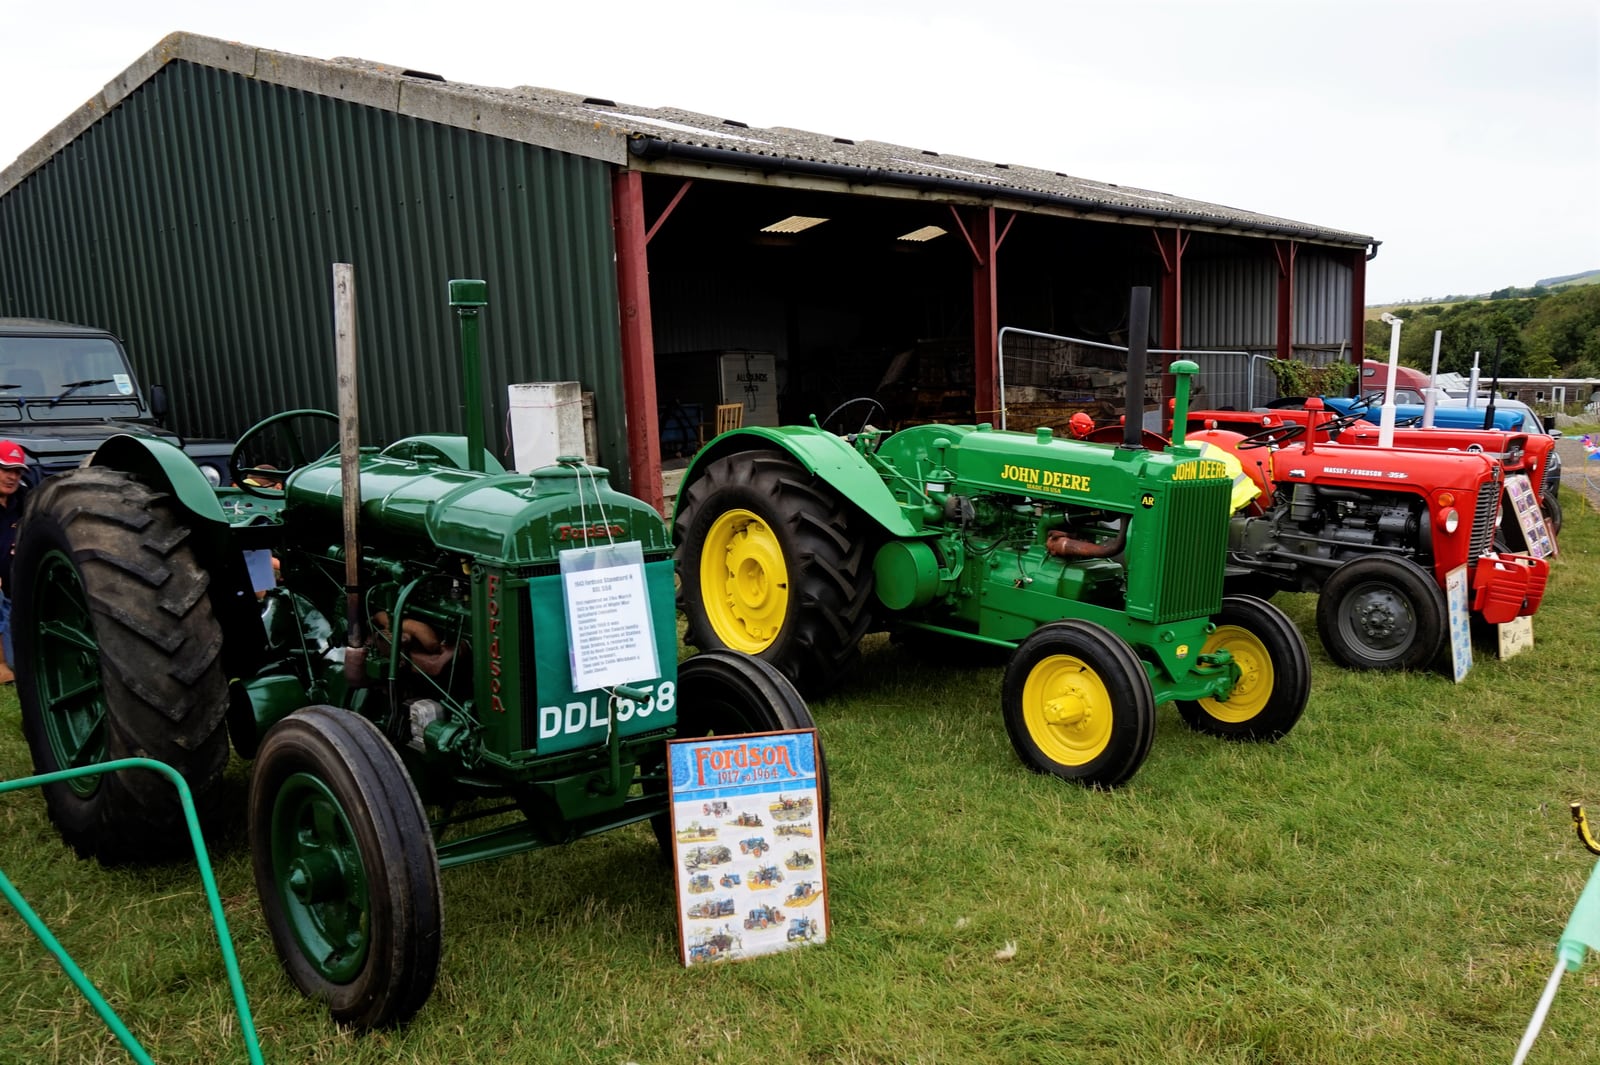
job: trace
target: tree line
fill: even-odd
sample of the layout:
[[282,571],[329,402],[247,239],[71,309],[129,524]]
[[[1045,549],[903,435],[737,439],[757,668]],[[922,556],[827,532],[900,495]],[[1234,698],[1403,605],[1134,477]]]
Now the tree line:
[[[1508,290],[1535,294],[1398,308],[1392,313],[1402,321],[1399,362],[1426,371],[1431,367],[1435,330],[1442,331],[1439,371],[1469,374],[1475,352],[1481,352],[1481,373],[1489,373],[1497,340],[1501,343],[1501,377],[1600,377],[1600,283],[1560,291]],[[1366,326],[1365,357],[1388,361],[1392,328],[1380,321],[1369,321]]]

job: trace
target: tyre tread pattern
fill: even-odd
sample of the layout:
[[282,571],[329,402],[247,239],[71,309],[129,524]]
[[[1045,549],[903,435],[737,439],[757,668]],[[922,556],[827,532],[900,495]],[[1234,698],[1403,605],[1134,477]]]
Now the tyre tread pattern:
[[[89,609],[107,712],[105,732],[108,758],[140,756],[164,761],[184,777],[203,816],[215,805],[205,800],[219,782],[229,754],[224,719],[228,698],[221,656],[223,637],[206,592],[210,580],[191,547],[189,527],[170,497],[119,471],[90,467],[54,476],[37,489],[19,530],[15,575],[19,684],[25,728],[38,770],[55,768],[42,721],[39,690],[31,678],[41,597],[56,594],[54,589],[36,586],[37,568],[46,551],[59,550],[73,560]],[[95,794],[83,799],[63,787],[46,790],[51,817],[79,853],[111,862],[170,857],[188,851],[189,842],[175,788],[157,774],[136,770],[105,776]]]
[[858,657],[860,641],[872,624],[871,600],[873,591],[869,543],[854,530],[860,523],[850,505],[831,485],[804,470],[786,452],[762,451],[730,455],[714,461],[686,489],[674,523],[677,564],[683,577],[678,602],[688,621],[685,643],[706,651],[725,647],[711,626],[701,599],[698,577],[703,543],[697,540],[719,515],[736,508],[749,509],[767,519],[784,539],[791,605],[783,630],[760,657],[776,666],[804,695],[817,695],[832,688]]
[[1213,717],[1199,701],[1178,700],[1176,705],[1185,723],[1194,730],[1234,740],[1273,742],[1288,734],[1301,717],[1310,694],[1311,672],[1309,651],[1301,632],[1282,611],[1256,596],[1225,596],[1215,622],[1220,625],[1235,625],[1250,632],[1260,640],[1274,670],[1274,686],[1266,704],[1252,719],[1238,722],[1227,722]]
[[[1050,774],[1088,787],[1109,789],[1123,784],[1135,774],[1152,747],[1155,729],[1155,703],[1149,677],[1136,653],[1125,641],[1101,625],[1080,618],[1041,625],[1021,643],[1007,665],[1002,682],[1002,710],[1007,731],[1017,755],[1031,771]],[[1038,747],[1027,726],[1022,694],[1031,673],[1043,658],[1062,653],[1079,659],[1092,668],[1105,686],[1112,704],[1113,730],[1105,750],[1093,760],[1078,766],[1055,763]]]
[[[1333,660],[1344,668],[1358,670],[1414,670],[1430,668],[1446,643],[1448,635],[1448,610],[1444,593],[1430,572],[1415,562],[1399,557],[1367,556],[1343,564],[1326,579],[1319,594],[1316,613],[1317,628],[1325,649]],[[1366,582],[1386,583],[1405,595],[1416,611],[1417,638],[1411,645],[1385,659],[1373,659],[1367,656],[1358,642],[1347,641],[1339,630],[1348,592]]]
[[[436,849],[424,807],[404,764],[375,724],[355,713],[329,705],[306,706],[275,725],[263,740],[250,790],[250,833],[255,879],[275,946],[289,976],[303,992],[326,1002],[336,1022],[361,1030],[396,1026],[411,1018],[428,1000],[436,982],[442,946],[442,903]],[[361,809],[345,809],[360,842],[367,871],[371,941],[366,965],[350,984],[332,985],[307,962],[284,918],[271,863],[271,818],[278,787],[292,772],[311,771],[344,797],[359,798]]]

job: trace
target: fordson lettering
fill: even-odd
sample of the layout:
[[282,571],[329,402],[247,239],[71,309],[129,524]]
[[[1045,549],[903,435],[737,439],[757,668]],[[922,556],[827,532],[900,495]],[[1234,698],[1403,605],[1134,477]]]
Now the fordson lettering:
[[506,709],[501,698],[501,655],[498,630],[500,606],[499,600],[500,580],[496,574],[490,573],[487,578],[487,612],[489,616],[489,630],[490,634],[489,661],[491,707],[496,713],[505,713]]
[[751,771],[749,775],[759,778],[776,778],[779,767],[790,777],[801,776],[790,764],[788,747],[779,745],[756,745],[744,744],[737,747],[721,750],[696,748],[697,777],[700,785],[706,785],[709,772],[717,774],[724,783],[731,781],[727,775],[735,771]]
[[592,523],[586,526],[575,527],[570,525],[559,526],[557,530],[557,541],[585,540],[596,538],[610,539],[625,535],[625,528],[619,524]]
[[1088,493],[1091,489],[1091,476],[1008,464],[1002,467],[1000,478],[1004,481],[1009,481],[1044,490]]
[[1172,480],[1177,481],[1212,479],[1224,479],[1229,477],[1226,465],[1220,461],[1210,460],[1200,460],[1179,465],[1174,469]]

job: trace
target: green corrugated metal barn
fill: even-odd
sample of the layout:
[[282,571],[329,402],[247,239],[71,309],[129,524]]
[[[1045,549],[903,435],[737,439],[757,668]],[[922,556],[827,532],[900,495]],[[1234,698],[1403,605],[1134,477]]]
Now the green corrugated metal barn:
[[988,162],[527,87],[488,89],[365,60],[317,60],[179,32],[166,38],[0,174],[0,313],[101,324],[123,336],[145,381],[169,386],[179,428],[192,435],[234,437],[259,418],[287,408],[333,406],[331,263],[355,264],[365,441],[460,427],[462,402],[445,281],[480,276],[490,284],[484,339],[495,433],[507,424],[507,384],[571,380],[595,395],[595,450],[622,485],[660,504],[662,461],[692,448],[731,388],[746,387],[752,418],[792,421],[885,386],[913,354],[922,358],[906,402],[952,420],[995,420],[1000,407],[998,329],[1005,325],[1114,337],[1129,284],[1154,284],[1159,295],[1151,339],[1163,348],[1218,347],[1289,355],[1360,351],[1364,265],[1377,243],[1367,236],[1011,164]]

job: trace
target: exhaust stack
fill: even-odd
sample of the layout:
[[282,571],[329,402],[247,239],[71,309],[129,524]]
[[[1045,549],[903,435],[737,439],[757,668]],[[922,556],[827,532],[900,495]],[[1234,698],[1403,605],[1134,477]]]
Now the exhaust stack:
[[1130,293],[1128,363],[1125,390],[1124,436],[1121,448],[1145,450],[1143,440],[1143,414],[1148,348],[1147,342],[1150,292],[1149,286],[1135,286]]

